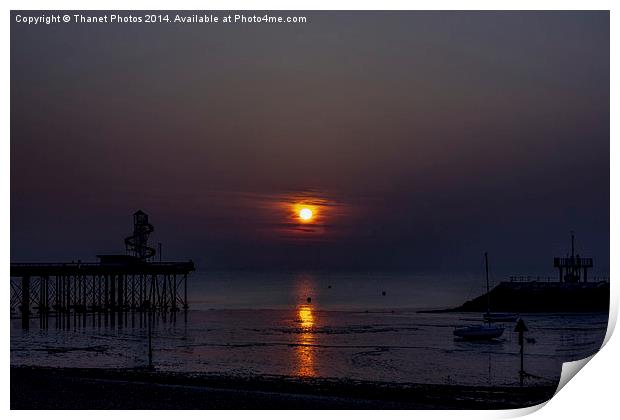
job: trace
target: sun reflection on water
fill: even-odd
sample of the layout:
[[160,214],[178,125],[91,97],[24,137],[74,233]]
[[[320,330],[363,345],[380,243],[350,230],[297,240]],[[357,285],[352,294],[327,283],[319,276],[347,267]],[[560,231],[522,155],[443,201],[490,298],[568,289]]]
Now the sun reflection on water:
[[297,313],[300,328],[300,332],[296,349],[296,375],[306,377],[311,377],[316,375],[314,366],[315,350],[314,343],[315,345],[313,329],[315,324],[315,318],[310,304],[299,305]]
[[314,324],[314,318],[311,307],[308,303],[308,305],[301,305],[298,310],[298,314],[300,325],[303,330],[311,329]]

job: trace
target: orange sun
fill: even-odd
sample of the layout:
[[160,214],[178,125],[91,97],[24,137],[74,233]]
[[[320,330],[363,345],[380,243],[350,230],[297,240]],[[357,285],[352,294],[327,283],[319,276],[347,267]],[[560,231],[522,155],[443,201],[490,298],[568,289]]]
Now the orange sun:
[[299,223],[306,224],[313,224],[318,223],[319,219],[319,209],[317,205],[311,204],[307,202],[300,202],[292,204],[291,209],[292,213],[289,215]]
[[299,217],[304,221],[309,221],[312,219],[313,215],[313,214],[312,210],[306,207],[303,207],[299,212]]

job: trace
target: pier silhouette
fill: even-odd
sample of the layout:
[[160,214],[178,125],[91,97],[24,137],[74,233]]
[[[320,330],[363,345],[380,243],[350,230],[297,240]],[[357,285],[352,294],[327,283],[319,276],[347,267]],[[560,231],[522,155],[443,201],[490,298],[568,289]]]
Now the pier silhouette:
[[127,254],[98,255],[99,262],[11,263],[11,316],[21,316],[23,328],[28,328],[31,316],[38,315],[41,326],[46,326],[51,315],[60,318],[68,324],[72,316],[77,323],[79,317],[84,324],[88,314],[103,316],[104,322],[121,323],[128,312],[137,313],[157,312],[163,314],[188,310],[187,287],[188,276],[195,268],[193,261],[152,262],[156,250],[148,246],[148,236],[153,230],[146,214],[140,210],[134,214],[134,234],[125,240]]

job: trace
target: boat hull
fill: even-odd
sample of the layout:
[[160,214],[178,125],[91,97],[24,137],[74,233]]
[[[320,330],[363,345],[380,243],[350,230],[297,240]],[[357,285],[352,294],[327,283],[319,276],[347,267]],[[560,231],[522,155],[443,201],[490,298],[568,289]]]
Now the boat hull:
[[453,334],[457,337],[467,340],[490,340],[498,338],[502,335],[504,331],[504,327],[476,326],[469,326],[455,329]]
[[516,322],[516,320],[520,317],[516,314],[510,313],[487,313],[483,314],[483,316],[484,321],[497,322]]

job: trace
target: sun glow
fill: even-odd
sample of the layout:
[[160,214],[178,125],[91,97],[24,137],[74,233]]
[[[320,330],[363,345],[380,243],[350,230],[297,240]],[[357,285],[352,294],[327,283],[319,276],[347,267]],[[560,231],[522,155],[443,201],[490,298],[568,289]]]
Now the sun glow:
[[303,207],[299,212],[299,217],[304,221],[308,221],[312,219],[313,215],[313,214],[312,210],[306,207]]

